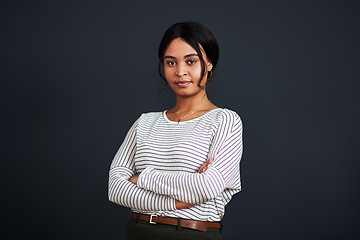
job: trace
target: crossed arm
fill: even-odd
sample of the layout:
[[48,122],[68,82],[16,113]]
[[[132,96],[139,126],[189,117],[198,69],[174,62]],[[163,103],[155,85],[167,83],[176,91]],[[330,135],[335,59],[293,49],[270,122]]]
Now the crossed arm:
[[[135,175],[135,169],[133,160],[136,150],[136,133],[137,121],[133,126],[128,133],[123,143],[115,157],[110,168],[109,189],[109,199],[113,202],[130,208],[147,211],[162,211],[173,210],[192,207],[196,204],[201,204],[219,195],[224,189],[228,188],[240,191],[240,176],[239,165],[242,153],[242,126],[240,118],[235,118],[227,116],[226,114],[224,124],[219,127],[219,133],[215,138],[209,155],[215,158],[214,163],[210,159],[203,164],[199,169],[197,173],[183,173],[179,174],[169,173],[163,173],[151,168],[147,168],[139,174]],[[214,164],[209,167],[210,162]]]
[[[180,201],[175,199],[175,203],[176,209],[181,209],[190,208],[196,205],[194,204],[188,203]],[[213,159],[209,159],[198,169],[197,173],[204,173],[213,162]],[[135,174],[137,175],[134,175],[128,180],[132,183],[136,185],[137,183],[138,178],[140,174]]]
[[[135,175],[135,168],[133,160],[136,150],[136,134],[137,120],[127,134],[123,142],[115,156],[110,167],[109,180],[108,197],[110,201],[129,208],[146,211],[166,211],[187,208],[193,207],[195,205],[176,200],[175,198],[156,193],[152,191],[141,188],[136,185],[136,182],[139,175]],[[199,168],[198,172],[204,172],[212,160],[208,160]]]

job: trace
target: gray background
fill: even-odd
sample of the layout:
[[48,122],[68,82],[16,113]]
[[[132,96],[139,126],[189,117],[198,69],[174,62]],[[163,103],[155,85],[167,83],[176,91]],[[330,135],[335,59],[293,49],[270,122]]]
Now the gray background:
[[173,105],[173,96],[167,88],[159,97],[158,92],[165,85],[157,73],[157,47],[164,31],[175,22],[190,20],[200,21],[211,29],[219,41],[221,54],[220,61],[209,90],[209,97],[216,105],[237,111],[242,118],[244,126],[244,153],[241,166],[243,190],[235,196],[228,206],[224,221],[224,239],[359,239],[360,201],[359,174],[359,125],[360,51],[359,14],[360,10],[358,1],[89,1],[2,1],[0,6],[1,56],[1,142],[0,183],[1,191],[0,237],[10,239],[123,239],[126,222],[129,216],[129,210],[107,201],[107,180],[110,163],[130,126],[142,112],[161,111]]

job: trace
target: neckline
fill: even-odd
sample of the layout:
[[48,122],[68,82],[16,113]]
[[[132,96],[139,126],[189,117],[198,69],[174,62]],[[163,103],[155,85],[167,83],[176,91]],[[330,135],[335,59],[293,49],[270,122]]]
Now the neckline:
[[179,121],[173,121],[167,118],[166,113],[169,110],[164,110],[163,112],[163,116],[166,121],[173,124],[184,124],[191,121],[196,120],[202,117],[215,110],[217,110],[222,109],[218,107],[213,109],[212,109],[203,114],[199,116],[198,117],[183,121],[177,122]]

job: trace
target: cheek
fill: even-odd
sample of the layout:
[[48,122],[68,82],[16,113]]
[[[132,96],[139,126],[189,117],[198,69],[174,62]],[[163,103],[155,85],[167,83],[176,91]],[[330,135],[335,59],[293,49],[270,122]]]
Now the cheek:
[[166,80],[167,79],[171,78],[172,75],[174,75],[174,69],[172,68],[164,67],[164,72]]
[[200,77],[201,73],[201,67],[199,67],[201,66],[197,67],[192,70],[192,74],[195,76]]
[[195,80],[199,80],[201,76],[201,67],[200,66],[192,68],[189,72],[193,79]]

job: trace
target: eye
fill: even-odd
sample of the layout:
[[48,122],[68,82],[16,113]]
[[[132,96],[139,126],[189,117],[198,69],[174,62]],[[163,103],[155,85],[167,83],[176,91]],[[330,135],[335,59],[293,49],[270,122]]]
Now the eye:
[[174,66],[175,64],[175,62],[173,61],[166,61],[166,64],[170,66]]
[[194,65],[197,61],[192,59],[190,60],[189,60],[186,62],[190,65]]

